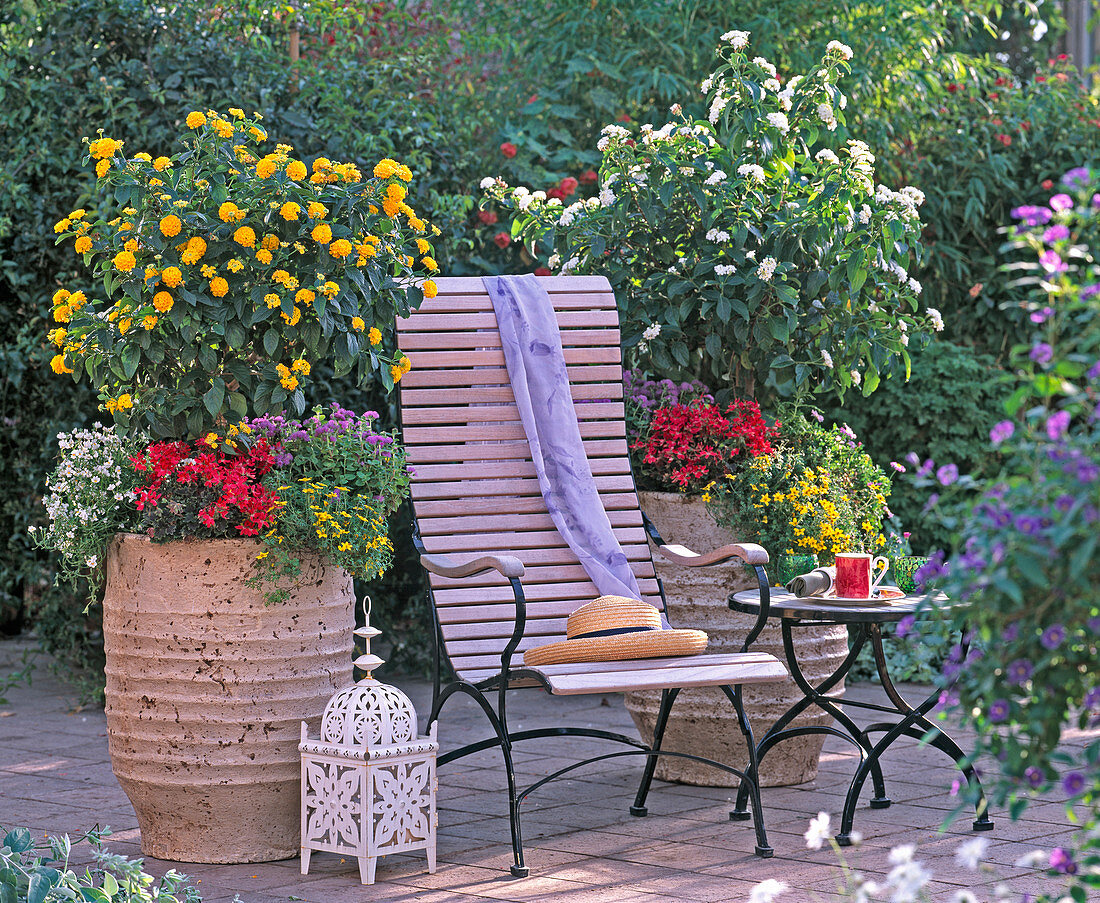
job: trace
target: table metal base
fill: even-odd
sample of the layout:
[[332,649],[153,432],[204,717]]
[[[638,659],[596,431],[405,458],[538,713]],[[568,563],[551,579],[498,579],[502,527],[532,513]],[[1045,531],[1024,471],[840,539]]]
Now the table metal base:
[[[822,626],[823,620],[806,621],[783,617],[781,623],[785,657],[792,677],[804,695],[762,737],[757,748],[757,760],[760,764],[771,749],[784,740],[810,734],[825,734],[838,737],[854,744],[860,753],[860,762],[847,792],[836,842],[842,846],[849,846],[858,798],[868,777],[872,780],[874,794],[870,801],[871,809],[884,809],[890,806],[880,764],[881,757],[899,737],[906,736],[922,740],[951,757],[977,795],[975,831],[991,831],[994,825],[988,814],[988,804],[976,771],[959,745],[941,728],[927,719],[926,715],[936,704],[939,695],[936,691],[914,708],[904,698],[891,681],[882,642],[881,623],[856,623],[856,634],[849,653],[835,671],[816,687],[809,682],[798,664],[793,641],[793,628],[799,626]],[[884,690],[893,707],[855,700],[834,700],[825,694],[847,676],[868,638],[871,642],[876,668]],[[812,704],[832,716],[841,727],[823,726],[787,727]],[[900,716],[900,720],[876,722],[861,728],[840,706],[850,706]],[[747,788],[740,788],[731,820],[749,819]],[[869,735],[883,733],[879,742],[872,743]],[[838,618],[833,623],[847,625],[851,622]]]

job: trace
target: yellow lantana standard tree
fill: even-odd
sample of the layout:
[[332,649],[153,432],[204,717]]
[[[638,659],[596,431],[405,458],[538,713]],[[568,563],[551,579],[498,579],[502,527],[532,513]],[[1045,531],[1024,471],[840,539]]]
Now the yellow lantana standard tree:
[[435,294],[432,234],[439,235],[406,202],[412,174],[407,166],[385,158],[366,175],[353,164],[317,158],[310,169],[284,144],[266,152],[267,134],[256,117],[234,110],[189,113],[180,141],[183,150],[171,156],[125,155],[121,141],[101,136],[88,142],[87,162],[95,165],[98,178],[94,212],[76,209],[54,227],[60,241],[69,240],[104,287],[103,299],[61,287],[54,296],[54,372],[88,377],[99,387],[102,405],[123,428],[142,428],[159,437],[199,437],[218,425],[272,412],[304,412],[303,384],[317,360],[331,359],[339,376],[356,369],[362,382],[376,369],[389,389],[410,367],[393,345],[393,320]]

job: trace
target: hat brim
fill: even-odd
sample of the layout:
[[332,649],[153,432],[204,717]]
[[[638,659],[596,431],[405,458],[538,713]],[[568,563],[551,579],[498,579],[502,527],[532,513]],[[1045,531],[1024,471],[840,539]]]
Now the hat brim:
[[702,653],[707,645],[708,637],[704,631],[687,629],[665,629],[661,630],[645,630],[635,633],[567,640],[528,649],[523,655],[524,664],[533,667],[556,664],[631,660],[636,659],[685,656]]

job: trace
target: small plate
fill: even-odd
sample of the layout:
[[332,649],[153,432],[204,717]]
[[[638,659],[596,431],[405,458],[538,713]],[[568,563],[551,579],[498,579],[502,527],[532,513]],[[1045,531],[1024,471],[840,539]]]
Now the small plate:
[[861,598],[839,597],[831,594],[814,597],[808,597],[818,599],[823,602],[841,604],[886,604],[906,597],[906,593],[896,587],[886,586],[880,586],[875,592],[874,596],[867,598]]

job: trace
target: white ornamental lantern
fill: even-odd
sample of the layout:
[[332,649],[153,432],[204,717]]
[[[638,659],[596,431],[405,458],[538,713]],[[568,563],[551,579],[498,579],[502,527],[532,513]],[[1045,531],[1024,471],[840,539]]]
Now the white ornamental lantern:
[[322,721],[320,740],[309,740],[305,721],[301,727],[301,873],[307,875],[312,851],[325,851],[357,857],[362,884],[373,885],[378,856],[425,848],[429,873],[436,871],[436,758],[438,747],[435,722],[426,737],[417,737],[417,717],[412,703],[404,693],[372,678],[372,671],[384,662],[370,651],[370,639],[381,633],[369,625],[369,607],[365,626],[354,631],[365,643],[365,652],[354,661],[367,676],[354,685],[338,691],[327,704]]

